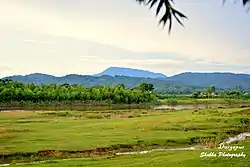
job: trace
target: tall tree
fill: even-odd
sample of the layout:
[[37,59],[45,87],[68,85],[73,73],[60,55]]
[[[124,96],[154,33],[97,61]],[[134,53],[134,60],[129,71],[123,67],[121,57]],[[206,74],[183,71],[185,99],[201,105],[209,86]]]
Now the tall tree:
[[[169,33],[170,33],[172,26],[172,18],[174,17],[177,21],[179,24],[183,26],[183,24],[181,20],[187,18],[187,16],[177,10],[173,7],[174,1],[175,0],[135,0],[141,4],[146,4],[144,5],[150,6],[150,8],[157,6],[156,11],[156,16],[158,16],[158,15],[162,9],[165,9],[165,11],[159,22],[159,23],[163,23],[164,27],[169,20]],[[236,0],[242,2],[243,6],[246,6],[248,2],[249,4],[250,2],[250,0]],[[223,2],[224,4],[226,0],[222,0]]]
[[141,83],[138,87],[138,89],[144,92],[145,91],[153,91],[154,89],[154,88],[153,84],[143,83]]
[[215,85],[212,85],[211,88],[211,92],[214,93],[216,92],[216,88]]

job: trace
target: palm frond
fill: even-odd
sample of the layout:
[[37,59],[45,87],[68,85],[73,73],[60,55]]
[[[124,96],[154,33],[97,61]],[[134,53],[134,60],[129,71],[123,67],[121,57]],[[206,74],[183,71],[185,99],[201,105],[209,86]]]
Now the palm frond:
[[184,26],[181,20],[181,19],[186,18],[188,17],[184,15],[184,14],[173,8],[172,5],[174,2],[174,0],[135,0],[141,4],[147,5],[151,8],[150,9],[155,6],[157,6],[156,11],[156,16],[158,16],[161,10],[165,9],[165,11],[163,15],[159,21],[159,24],[163,24],[164,27],[168,21],[169,23],[169,33],[170,33],[172,26],[172,18],[174,17],[180,25]]
[[[186,17],[184,14],[173,8],[174,0],[135,0],[138,2],[141,4],[142,4],[146,5],[150,7],[150,9],[155,6],[157,6],[156,11],[156,16],[158,16],[160,12],[164,7],[165,9],[165,11],[163,15],[159,21],[159,24],[163,23],[163,25],[164,27],[169,20],[169,33],[170,33],[172,26],[172,18],[174,17],[180,25],[184,26],[181,20],[182,19],[187,19],[187,15]],[[250,4],[250,0],[239,0],[242,1],[243,6],[246,6],[249,2]],[[223,0],[223,2],[224,4],[226,0]]]

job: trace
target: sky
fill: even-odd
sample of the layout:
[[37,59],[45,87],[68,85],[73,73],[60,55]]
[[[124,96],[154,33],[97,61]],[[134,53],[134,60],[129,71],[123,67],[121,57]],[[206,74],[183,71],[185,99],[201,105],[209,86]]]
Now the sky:
[[119,66],[159,72],[169,76],[184,72],[219,72],[250,73],[250,15],[239,1],[236,5],[234,0],[228,0],[224,6],[219,0],[201,0],[177,1],[174,7],[187,15],[188,19],[184,21],[184,28],[175,21],[170,36],[167,29],[158,25],[159,17],[155,18],[155,11],[138,4],[135,0],[30,0],[9,0],[0,2],[0,77],[15,75],[23,75],[33,73],[43,73],[61,76],[68,74],[77,74],[88,75],[98,73],[112,66]]

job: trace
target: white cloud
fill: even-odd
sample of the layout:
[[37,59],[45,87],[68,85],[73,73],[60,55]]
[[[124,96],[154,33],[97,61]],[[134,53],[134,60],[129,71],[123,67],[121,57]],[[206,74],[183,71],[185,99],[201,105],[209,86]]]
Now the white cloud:
[[[237,8],[230,7],[222,9],[214,6],[218,1],[207,2],[202,4],[192,2],[191,4],[182,2],[180,6],[189,17],[185,22],[185,29],[175,24],[172,32],[170,36],[157,25],[154,12],[142,7],[131,1],[103,0],[84,1],[78,0],[73,1],[65,0],[9,0],[0,2],[0,45],[1,62],[8,65],[14,70],[13,73],[27,73],[36,72],[53,73],[59,75],[69,73],[97,73],[110,66],[124,66],[136,68],[144,68],[149,70],[162,72],[168,74],[187,71],[248,71],[245,67],[250,66],[250,50],[248,46],[250,37],[248,32],[249,28],[249,16],[239,12]],[[232,9],[237,12],[232,17]],[[94,42],[110,45],[98,45]],[[102,3],[102,5],[96,5],[97,2]],[[197,61],[197,59],[202,59],[205,61]],[[86,42],[87,39],[93,42]],[[213,13],[209,12],[213,9]],[[113,47],[117,46],[122,48]]]
[[35,42],[33,43],[37,42],[37,40],[27,39],[28,40],[23,40],[23,42],[29,42],[27,43],[31,42]]
[[93,59],[98,61],[98,57],[96,56],[81,56],[80,55],[81,59],[86,60],[93,60]]
[[0,64],[0,77],[8,76],[9,75],[13,75],[13,69],[7,66],[3,65]]

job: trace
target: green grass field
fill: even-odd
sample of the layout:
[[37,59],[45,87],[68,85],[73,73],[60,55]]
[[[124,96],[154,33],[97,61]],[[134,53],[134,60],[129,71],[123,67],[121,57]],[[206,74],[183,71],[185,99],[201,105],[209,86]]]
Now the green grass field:
[[[169,152],[159,152],[142,155],[131,155],[111,157],[93,158],[85,158],[77,160],[49,161],[44,163],[32,164],[26,166],[38,167],[42,167],[75,166],[108,167],[112,166],[119,167],[139,167],[143,166],[148,167],[189,167],[211,167],[209,166],[218,167],[246,167],[250,165],[250,161],[249,157],[242,158],[212,157],[199,157],[203,151],[171,151]],[[244,150],[245,154],[249,156],[250,152],[250,142],[239,143],[246,146]],[[208,150],[213,151],[218,152],[218,150]]]
[[[191,151],[176,151],[158,152],[142,155],[130,155],[114,156],[115,152],[142,150],[146,150],[154,148],[169,148],[186,147],[200,145],[210,147],[216,151],[219,143],[230,136],[249,131],[249,123],[243,121],[250,115],[250,108],[230,108],[224,109],[187,110],[172,112],[169,110],[122,110],[88,111],[65,111],[55,112],[51,111],[41,112],[0,112],[0,152],[1,156],[0,163],[7,163],[28,162],[38,160],[51,160],[43,164],[34,164],[30,166],[245,166],[250,166],[250,158],[225,158],[221,157],[199,158],[201,150]],[[82,153],[64,154],[37,155],[36,152],[44,150],[62,150],[71,151],[103,148],[103,146],[110,149],[99,153],[93,152],[87,155]],[[245,146],[244,152],[250,156],[250,142],[237,143]],[[71,160],[59,161],[63,158],[73,158],[84,158],[80,160]],[[31,152],[29,156],[24,154]]]

